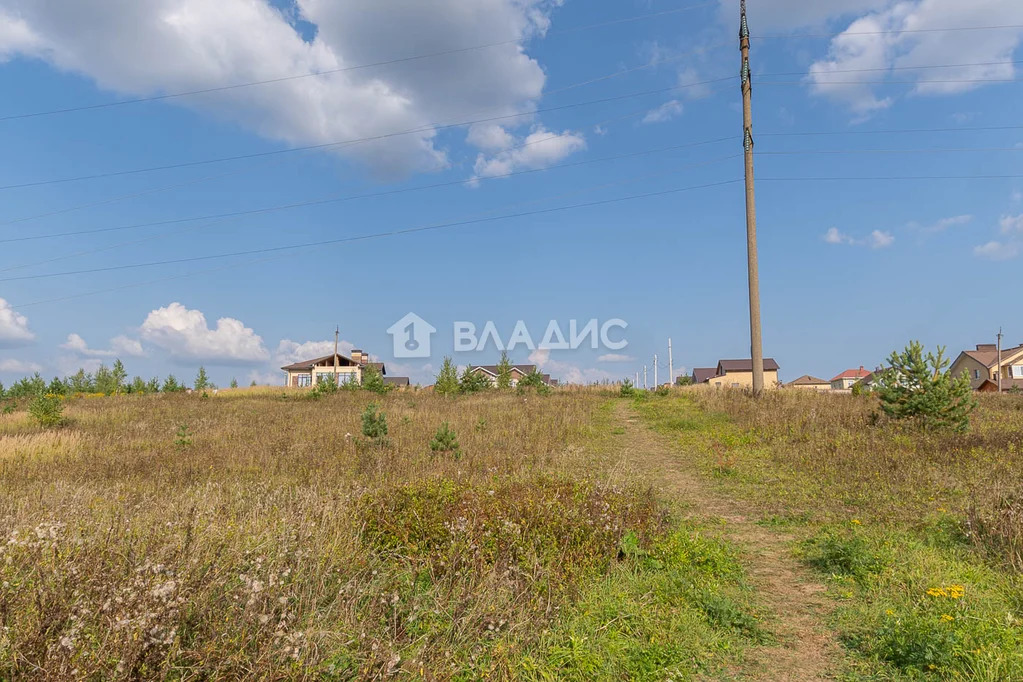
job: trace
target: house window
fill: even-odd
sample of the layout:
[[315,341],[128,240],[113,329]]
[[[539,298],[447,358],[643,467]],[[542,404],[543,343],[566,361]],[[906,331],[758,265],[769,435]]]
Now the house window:
[[296,376],[297,380],[297,387],[309,387],[312,382],[312,378],[310,374],[300,374]]
[[980,371],[976,369],[974,369],[973,372],[973,378],[975,379],[979,379],[980,377]]
[[1015,365],[1011,368],[1012,377],[1017,378],[1023,378],[1023,365]]

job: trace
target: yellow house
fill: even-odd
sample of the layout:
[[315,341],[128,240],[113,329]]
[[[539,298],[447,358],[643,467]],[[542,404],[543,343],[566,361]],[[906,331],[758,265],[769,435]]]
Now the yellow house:
[[383,363],[375,363],[369,362],[369,355],[359,350],[353,350],[350,357],[339,354],[333,354],[319,358],[295,363],[281,368],[286,374],[286,385],[293,387],[311,387],[323,381],[334,380],[336,374],[338,384],[353,383],[361,383],[364,369],[371,366],[377,369],[382,375],[386,375],[386,369]]
[[785,384],[785,388],[797,389],[807,391],[829,391],[833,388],[830,381],[826,380],[809,375],[805,375],[793,381]]
[[[743,359],[741,360],[720,360],[716,369],[716,375],[706,380],[706,384],[719,388],[751,389],[753,385],[753,364],[751,359]],[[776,361],[770,358],[765,358],[763,362],[765,388],[772,389],[779,387],[778,373],[780,368]]]
[[1002,349],[1000,365],[998,358],[998,349],[996,344],[978,344],[975,350],[962,351],[950,368],[954,377],[966,374],[969,378],[974,389],[980,389],[988,380],[997,384],[1000,375],[1003,392],[1017,386],[1023,390],[1023,344],[1013,348]]

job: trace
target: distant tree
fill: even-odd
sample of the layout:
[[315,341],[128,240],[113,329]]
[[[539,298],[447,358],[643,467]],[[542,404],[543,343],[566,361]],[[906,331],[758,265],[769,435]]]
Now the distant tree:
[[64,422],[63,413],[64,405],[61,397],[48,394],[42,394],[36,396],[29,405],[29,414],[39,425],[45,428],[59,426]]
[[631,380],[626,378],[623,382],[620,387],[620,397],[633,397],[636,391]]
[[362,388],[369,391],[382,395],[388,392],[390,388],[385,382],[381,373],[376,367],[367,364],[362,371]]
[[56,376],[50,383],[45,392],[50,395],[56,395],[63,396],[68,394],[69,390],[67,384]]
[[200,366],[194,384],[194,389],[197,391],[203,391],[212,387],[204,366]]
[[184,390],[184,387],[179,383],[174,375],[170,373],[163,383],[162,391],[166,393],[172,393]]
[[231,381],[230,382],[230,388],[234,389],[238,388],[238,382],[236,378],[232,377]]
[[687,374],[683,374],[678,377],[676,381],[676,386],[688,386],[693,385],[693,377]]
[[496,387],[499,389],[506,389],[511,387],[512,381],[512,364],[506,351],[502,351],[501,358],[497,366],[497,372]]
[[256,380],[252,380],[250,384],[250,387],[256,387],[257,385],[257,384]]
[[111,395],[117,390],[112,371],[102,363],[96,371],[94,378],[94,386],[95,392],[107,395]]
[[445,357],[443,363],[442,367],[436,378],[434,391],[442,395],[456,395],[459,391],[459,381],[456,367],[450,357]]
[[145,394],[149,392],[147,382],[140,376],[135,376],[131,383],[127,387],[127,392],[133,394]]
[[84,369],[80,368],[75,374],[70,377],[67,382],[72,393],[91,393],[96,392],[94,380],[92,374],[86,373]]
[[127,378],[127,373],[120,359],[116,359],[111,370],[111,380],[113,384],[113,394],[120,393],[124,389]]
[[4,388],[4,386],[2,382],[0,382],[0,399],[4,398],[6,394]]
[[522,378],[518,383],[517,388],[519,392],[532,388],[542,395],[546,395],[550,392],[550,388],[542,373],[538,369],[534,369]]
[[922,344],[913,340],[902,352],[893,351],[888,360],[888,366],[878,373],[875,392],[880,400],[882,412],[893,419],[916,419],[925,429],[946,429],[964,433],[969,429],[970,415],[977,405],[968,376],[953,377],[947,369],[951,361],[944,357],[945,347],[939,347],[936,355],[929,352],[925,356]]
[[160,392],[160,381],[158,377],[153,377],[147,382],[146,393],[156,393]]
[[47,383],[37,371],[32,377],[24,377],[13,384],[7,392],[7,396],[12,398],[33,397],[46,394]]
[[466,365],[459,380],[459,392],[463,394],[472,394],[488,390],[492,387],[490,380],[481,373],[471,371],[473,367]]

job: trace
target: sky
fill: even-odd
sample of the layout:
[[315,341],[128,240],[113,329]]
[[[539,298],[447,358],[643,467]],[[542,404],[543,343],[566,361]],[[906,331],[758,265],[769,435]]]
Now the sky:
[[[455,352],[455,323],[492,324],[504,346],[520,320],[537,347],[552,320],[567,335],[571,322],[622,320],[614,348],[533,349],[519,336],[511,360],[536,363],[564,382],[612,381],[654,370],[666,381],[670,337],[675,374],[750,355],[737,0],[343,0],[0,0],[0,249],[0,381],[8,384],[29,372],[58,377],[120,358],[131,375],[192,377],[202,364],[215,382],[283,383],[282,365],[330,353],[338,326],[343,350],[359,347],[385,363],[388,373],[430,384],[445,354],[461,365],[495,363],[501,352],[493,336],[481,350]],[[1023,320],[1016,300],[1023,278],[1023,136],[1020,76],[1023,6],[1016,0],[756,0],[750,2],[757,207],[764,352],[779,361],[783,381],[807,374],[829,378],[848,368],[876,366],[913,338],[956,354],[1005,332],[1005,346],[1023,344]],[[412,311],[435,327],[429,358],[396,358],[388,327]]]

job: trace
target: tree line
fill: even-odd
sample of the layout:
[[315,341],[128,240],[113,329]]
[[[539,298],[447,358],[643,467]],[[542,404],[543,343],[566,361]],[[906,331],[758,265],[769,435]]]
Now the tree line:
[[[162,380],[157,376],[147,380],[140,376],[129,379],[123,363],[118,358],[110,368],[102,363],[93,374],[80,368],[75,374],[63,378],[55,377],[48,383],[38,371],[32,377],[25,377],[15,382],[7,389],[0,382],[0,399],[32,398],[44,395],[67,396],[78,394],[95,394],[112,395],[168,393],[184,392],[191,388],[197,391],[215,390],[217,386],[211,382],[204,367],[200,366],[191,385],[171,374]],[[231,387],[237,387],[237,381],[232,378]]]

